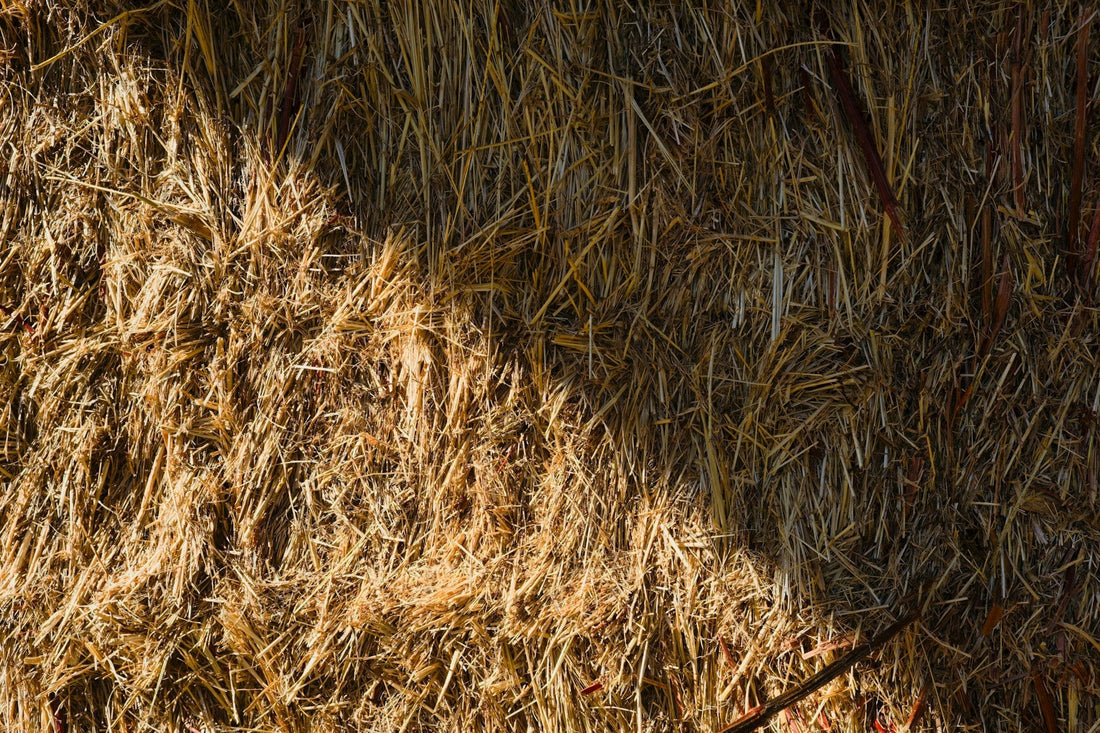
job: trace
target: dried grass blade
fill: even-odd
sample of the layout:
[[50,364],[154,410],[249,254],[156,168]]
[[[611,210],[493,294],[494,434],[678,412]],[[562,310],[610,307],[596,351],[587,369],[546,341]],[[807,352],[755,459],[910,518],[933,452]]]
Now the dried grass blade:
[[911,513],[921,486],[924,475],[925,467],[924,459],[919,456],[912,456],[909,461],[906,480],[907,489],[905,495],[905,505],[907,517]]
[[[901,225],[896,197],[887,179],[883,164],[855,91],[848,79],[840,53],[836,46],[830,46],[825,54],[831,77],[845,114],[859,143],[865,161],[885,210],[899,236],[904,238],[904,230]],[[820,24],[828,36],[827,22],[822,19]]]
[[914,703],[910,714],[903,728],[903,731],[911,731],[919,724],[927,705],[926,701],[929,689],[926,683],[921,689]]
[[724,637],[719,635],[718,640],[724,657],[732,670],[736,670],[738,667]]
[[1077,46],[1076,112],[1073,156],[1068,208],[1068,229],[1066,235],[1066,248],[1069,262],[1073,263],[1077,259],[1079,230],[1081,215],[1081,201],[1085,159],[1085,147],[1087,127],[1088,78],[1087,61],[1088,38],[1092,19],[1086,19],[1086,10],[1082,7]]
[[984,637],[989,637],[1001,620],[1003,613],[1003,606],[995,603],[988,613],[982,628],[981,633]]
[[980,350],[979,357],[983,357],[988,353],[1002,326],[1011,301],[1014,279],[1007,253],[1002,260],[1002,273],[999,284],[997,295],[993,305],[992,319],[988,326],[987,334]]
[[771,55],[766,55],[761,58],[761,73],[765,108],[769,116],[774,117],[776,112],[776,108],[771,83],[773,61]]
[[1032,680],[1034,685],[1039,706],[1043,717],[1046,733],[1057,733],[1058,729],[1057,715],[1040,669],[1037,667],[1032,670]]
[[603,683],[598,681],[587,686],[580,691],[580,695],[588,695],[597,692],[603,688]]
[[1011,93],[1010,110],[1011,118],[1012,168],[1014,201],[1017,211],[1017,216],[1021,217],[1025,215],[1026,205],[1024,190],[1021,136],[1023,132],[1023,112],[1022,91],[1024,70],[1023,65],[1023,37],[1025,5],[1021,3],[1017,8],[1017,22],[1012,46],[1011,67]]
[[[982,277],[981,288],[982,316],[983,320],[988,319],[992,306],[992,281],[993,263],[992,240],[993,221],[991,208],[987,205],[982,205],[981,216]],[[986,180],[992,180],[993,173],[992,156],[992,149],[987,153]]]
[[298,81],[304,65],[304,48],[308,23],[303,23],[298,31],[287,72],[283,98],[280,105],[275,150],[276,155],[281,153],[289,132],[290,122],[293,115],[300,103],[298,88]]

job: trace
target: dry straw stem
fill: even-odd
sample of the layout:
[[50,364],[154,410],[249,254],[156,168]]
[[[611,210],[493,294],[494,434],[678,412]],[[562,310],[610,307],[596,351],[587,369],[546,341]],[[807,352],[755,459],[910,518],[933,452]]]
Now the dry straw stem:
[[[920,730],[1093,730],[1100,722],[1097,314],[1086,289],[1065,274],[1065,210],[1079,158],[1082,207],[1096,205],[1096,124],[1077,126],[1079,41],[1093,91],[1098,33],[1082,39],[1080,4],[842,2],[826,9],[827,39],[808,4],[422,2],[24,0],[0,5],[0,729],[35,731],[713,731],[825,669],[903,608],[919,608],[925,620],[771,721],[771,730],[866,730],[870,722]],[[907,233],[891,237],[879,178],[838,97],[830,56],[837,53]],[[1081,251],[1095,259],[1097,226]]]
[[870,640],[858,646],[840,658],[822,668],[809,679],[792,689],[759,705],[740,719],[722,729],[720,733],[746,733],[762,727],[767,724],[768,720],[781,711],[786,712],[792,707],[848,671],[896,635],[917,618],[919,614],[910,612]]

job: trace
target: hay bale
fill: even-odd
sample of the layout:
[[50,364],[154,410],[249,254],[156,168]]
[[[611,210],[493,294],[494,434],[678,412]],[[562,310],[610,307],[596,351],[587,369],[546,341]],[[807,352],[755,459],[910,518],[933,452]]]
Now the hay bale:
[[[760,6],[701,9],[692,4],[538,8],[524,3],[82,2],[6,4],[0,12],[0,307],[0,720],[8,730],[719,730],[786,692],[801,701],[760,722],[778,730],[1090,730],[1100,722],[1098,441],[1096,126],[1091,124],[1092,18],[1066,2],[1033,12],[988,2],[966,8]],[[901,617],[922,619],[870,647],[863,643]]]

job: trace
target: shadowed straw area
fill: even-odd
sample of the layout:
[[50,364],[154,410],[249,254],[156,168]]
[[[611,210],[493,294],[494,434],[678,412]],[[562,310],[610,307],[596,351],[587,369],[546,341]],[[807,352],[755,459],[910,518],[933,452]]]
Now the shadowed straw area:
[[[0,7],[0,726],[11,731],[715,731],[826,669],[843,673],[766,723],[772,731],[1095,730],[1100,723],[1100,561],[1096,243],[1100,236],[1095,95],[1100,38],[1075,3],[1030,10],[1004,3],[692,4],[461,2],[166,0],[151,3],[13,1]],[[923,615],[850,668],[827,666],[912,611]]]

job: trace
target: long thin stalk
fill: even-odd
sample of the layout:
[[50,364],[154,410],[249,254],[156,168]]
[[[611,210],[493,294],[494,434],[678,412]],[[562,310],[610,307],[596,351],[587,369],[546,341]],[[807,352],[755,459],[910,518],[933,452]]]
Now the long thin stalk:
[[919,617],[919,612],[914,611],[904,615],[872,639],[858,646],[844,656],[823,668],[800,685],[754,708],[739,719],[722,729],[720,733],[744,733],[755,730],[765,725],[773,716],[804,699],[843,674],[886,643]]

